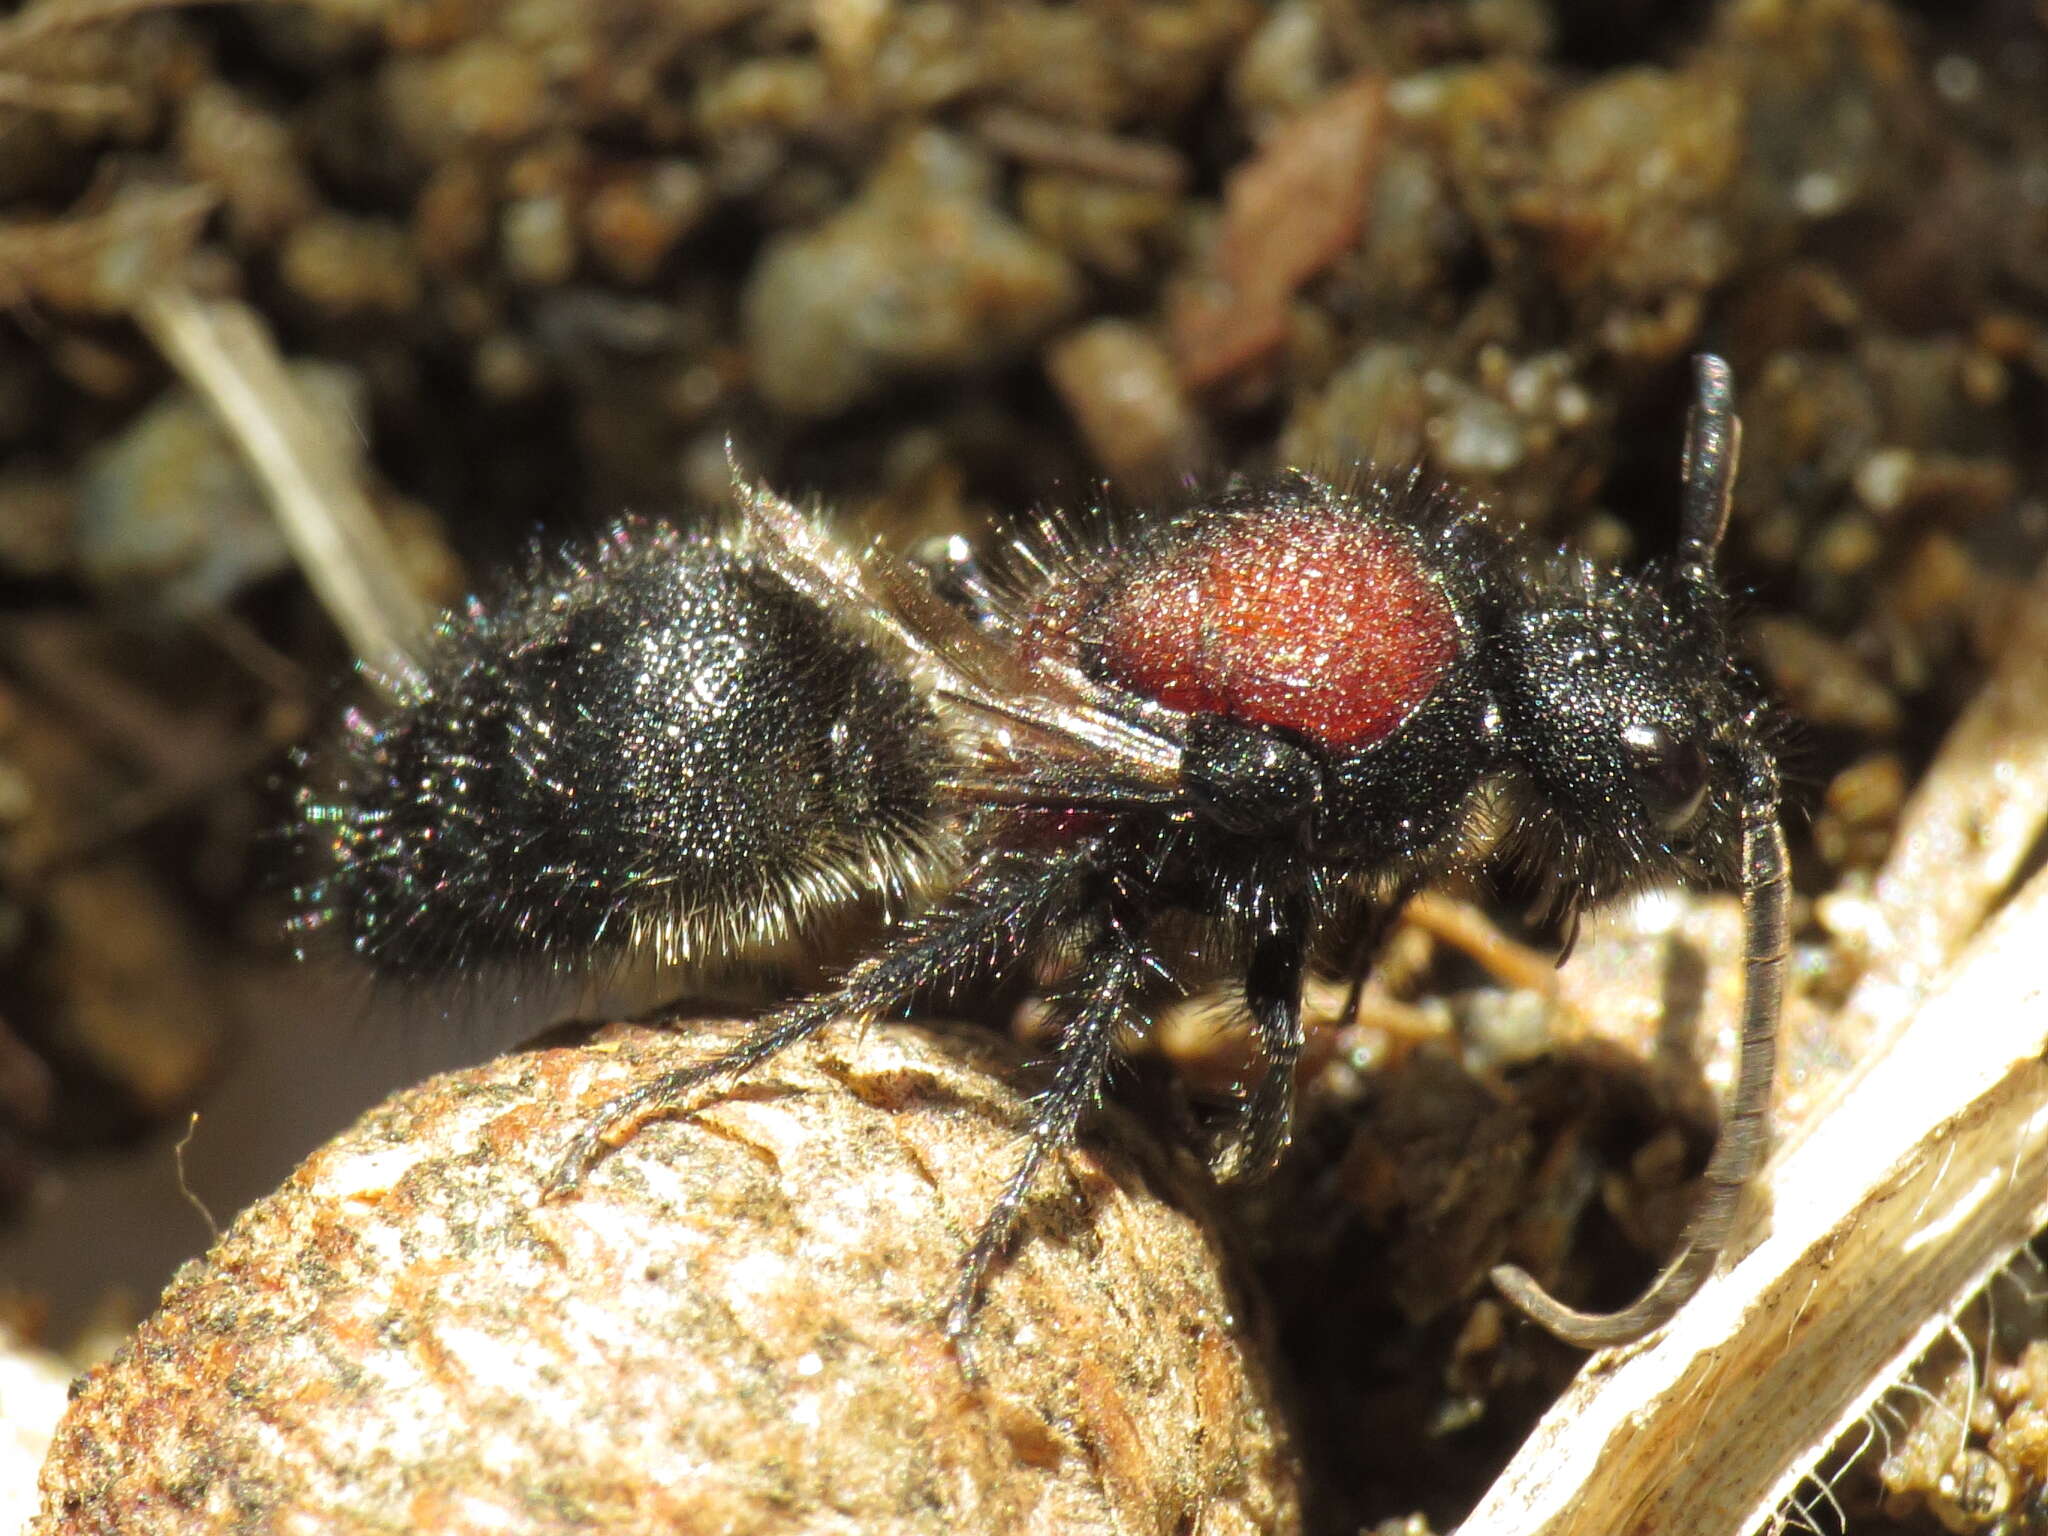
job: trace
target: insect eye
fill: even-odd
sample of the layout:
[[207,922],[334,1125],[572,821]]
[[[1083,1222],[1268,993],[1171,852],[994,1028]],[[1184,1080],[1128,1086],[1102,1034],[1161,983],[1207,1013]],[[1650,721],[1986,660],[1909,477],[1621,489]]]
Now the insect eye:
[[1624,729],[1622,739],[1629,771],[1649,813],[1663,832],[1679,832],[1697,816],[1707,792],[1709,765],[1705,748],[1696,737],[1680,738],[1659,724],[1637,724]]

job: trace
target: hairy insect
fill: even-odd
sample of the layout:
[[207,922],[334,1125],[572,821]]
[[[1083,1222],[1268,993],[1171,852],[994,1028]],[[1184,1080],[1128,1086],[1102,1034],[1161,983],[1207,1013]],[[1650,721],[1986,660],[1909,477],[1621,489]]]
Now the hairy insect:
[[552,1192],[570,1192],[606,1148],[835,1021],[872,1020],[1054,959],[1055,1062],[1013,1174],[964,1260],[944,1324],[959,1343],[1047,1155],[1069,1144],[1101,1094],[1119,1034],[1143,1022],[1189,951],[1238,980],[1264,1066],[1216,1163],[1229,1175],[1262,1171],[1288,1144],[1305,968],[1317,951],[1351,952],[1361,970],[1386,919],[1412,891],[1474,861],[1506,857],[1533,873],[1569,932],[1583,906],[1671,876],[1738,882],[1746,896],[1747,962],[1740,1079],[1682,1252],[1635,1305],[1609,1316],[1572,1312],[1511,1266],[1494,1279],[1519,1306],[1563,1339],[1590,1346],[1635,1339],[1670,1317],[1712,1269],[1762,1144],[1786,949],[1785,854],[1763,708],[1733,657],[1714,558],[1725,527],[1740,437],[1726,364],[1699,358],[1676,560],[1637,576],[1511,545],[1468,504],[1408,478],[1337,485],[1297,472],[1173,513],[1080,531],[1052,519],[1014,542],[987,573],[963,560],[933,579],[880,551],[849,552],[787,502],[742,480],[739,525],[715,538],[623,523],[595,552],[537,572],[509,602],[451,615],[388,713],[351,717],[339,792],[302,797],[326,864],[307,906],[379,971],[421,977],[495,959],[573,964],[639,944],[693,963],[795,932],[838,901],[879,893],[900,911],[883,942],[827,988],[774,1010],[729,1054],[649,1082],[608,1105],[564,1153]]

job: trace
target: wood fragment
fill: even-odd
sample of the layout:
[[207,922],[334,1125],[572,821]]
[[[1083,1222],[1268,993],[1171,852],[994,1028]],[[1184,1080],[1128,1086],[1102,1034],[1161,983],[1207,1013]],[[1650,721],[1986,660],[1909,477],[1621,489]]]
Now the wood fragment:
[[1010,107],[988,107],[973,120],[977,135],[999,153],[1037,169],[1065,171],[1097,179],[1178,194],[1187,181],[1188,167],[1182,154],[1165,144],[1122,137]]
[[1402,920],[1468,956],[1504,986],[1527,990],[1549,998],[1558,991],[1558,970],[1555,956],[1510,938],[1474,903],[1443,892],[1422,892],[1403,907]]
[[2048,1010],[2039,956],[2048,925],[2048,875],[2036,877],[1914,1018],[1894,1048],[1771,1174],[1769,1234],[1732,1269],[1712,1279],[1663,1334],[1641,1348],[1597,1356],[1541,1424],[1463,1527],[1460,1536],[1632,1536],[1679,1531],[1740,1536],[1765,1522],[1826,1450],[1948,1326],[1955,1313],[2048,1219]]
[[102,209],[55,219],[0,222],[0,306],[12,308],[42,303],[85,313],[117,313],[134,302],[138,282],[176,267],[221,199],[213,188],[136,185],[124,186]]

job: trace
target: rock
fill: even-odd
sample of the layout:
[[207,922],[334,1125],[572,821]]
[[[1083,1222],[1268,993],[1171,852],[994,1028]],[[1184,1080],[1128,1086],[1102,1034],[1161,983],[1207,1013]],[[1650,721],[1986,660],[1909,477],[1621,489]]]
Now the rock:
[[884,160],[857,200],[816,228],[783,236],[766,248],[742,296],[745,325],[758,390],[773,405],[796,414],[819,416],[837,413],[893,375],[963,368],[1025,347],[1049,329],[1076,301],[1076,278],[1066,259],[1017,225],[993,200],[993,172],[987,160],[951,134],[927,129],[906,139]]

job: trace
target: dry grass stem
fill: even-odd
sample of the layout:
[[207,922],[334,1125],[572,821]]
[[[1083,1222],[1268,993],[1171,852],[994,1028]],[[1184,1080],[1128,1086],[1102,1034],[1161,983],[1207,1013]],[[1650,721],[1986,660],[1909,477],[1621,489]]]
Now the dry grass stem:
[[136,109],[137,99],[133,93],[120,87],[40,80],[24,74],[0,72],[0,105],[81,118],[117,118]]
[[396,552],[357,480],[347,455],[302,400],[260,315],[238,301],[202,300],[180,285],[170,282],[149,288],[138,305],[136,317],[180,374],[211,403],[263,486],[288,540],[318,595],[363,660],[376,671],[395,677],[408,669],[411,649],[430,621],[426,606],[404,577]]

